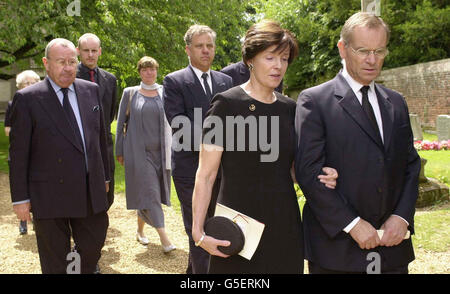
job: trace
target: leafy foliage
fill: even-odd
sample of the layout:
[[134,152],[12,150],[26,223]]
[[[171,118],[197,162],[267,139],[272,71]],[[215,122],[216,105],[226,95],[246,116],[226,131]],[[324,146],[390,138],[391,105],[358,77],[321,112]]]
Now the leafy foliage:
[[[160,64],[159,81],[168,73],[186,66],[188,62],[184,48],[183,36],[188,27],[193,23],[207,24],[217,32],[217,49],[213,68],[218,69],[241,59],[240,39],[251,24],[262,17],[275,19],[297,36],[300,48],[300,57],[289,67],[285,80],[288,89],[301,89],[318,84],[335,76],[341,67],[340,58],[336,46],[342,25],[349,16],[360,10],[360,0],[337,1],[333,0],[157,0],[148,1],[128,0],[77,0],[81,3],[80,16],[68,16],[67,7],[73,0],[42,1],[38,0],[0,0],[0,78],[7,79],[14,77],[8,71],[12,65],[20,69],[27,69],[29,57],[34,59],[40,65],[46,43],[56,37],[63,37],[75,42],[85,32],[95,33],[102,41],[102,55],[99,60],[100,66],[118,76],[120,88],[137,84],[139,79],[135,68],[138,59],[144,55],[149,55],[157,59]],[[447,0],[382,0],[382,17],[391,27],[390,53],[385,60],[385,69],[450,57],[450,6]]]
[[[68,16],[67,9],[72,0],[43,1],[39,0],[0,0],[0,68],[7,69],[13,64],[20,68],[26,68],[28,59],[33,57],[39,65],[46,45],[53,38],[62,37],[70,40],[76,44],[79,37],[86,32],[95,33],[102,41],[102,55],[99,60],[99,65],[118,76],[120,88],[137,84],[138,78],[136,63],[143,55],[149,55],[155,58],[160,64],[159,80],[168,73],[186,66],[189,62],[185,54],[183,37],[188,27],[195,23],[208,25],[217,32],[217,51],[213,68],[221,68],[240,59],[240,39],[250,24],[247,1],[243,0],[156,0],[148,1],[126,0],[94,0],[90,1],[80,0],[80,16]],[[0,78],[8,79],[14,76],[3,73]]]
[[[342,66],[336,44],[339,40],[341,28],[347,18],[361,9],[361,0],[342,1],[326,0],[268,0],[255,5],[258,13],[262,14],[267,18],[278,20],[284,27],[292,31],[298,39],[300,50],[300,57],[289,67],[285,80],[290,89],[302,89],[316,85],[335,76]],[[384,69],[441,59],[450,57],[450,6],[446,0],[384,0],[381,2],[382,8],[382,17],[389,25],[391,29],[391,37],[389,47],[391,53],[386,57]]]

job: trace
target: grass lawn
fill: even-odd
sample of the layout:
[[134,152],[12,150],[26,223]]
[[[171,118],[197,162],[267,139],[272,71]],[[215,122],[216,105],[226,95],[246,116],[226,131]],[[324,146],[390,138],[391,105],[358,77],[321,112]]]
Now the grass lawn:
[[450,250],[450,201],[437,206],[421,209],[416,212],[415,219],[415,235],[413,235],[413,243],[415,248],[420,248],[436,252],[445,252]]
[[[437,179],[445,184],[450,187],[450,150],[443,151],[427,150],[418,151],[420,157],[427,159],[427,162],[425,166],[425,176]],[[424,140],[433,141],[437,141],[437,136],[429,133],[423,133]]]

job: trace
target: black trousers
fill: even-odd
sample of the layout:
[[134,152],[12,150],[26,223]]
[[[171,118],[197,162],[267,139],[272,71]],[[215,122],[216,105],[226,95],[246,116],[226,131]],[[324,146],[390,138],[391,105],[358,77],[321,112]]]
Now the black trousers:
[[103,248],[109,223],[108,215],[105,211],[85,218],[68,218],[46,219],[34,219],[34,223],[42,274],[63,274],[67,273],[67,268],[72,259],[66,260],[68,255],[71,251],[71,235],[77,246],[77,251],[80,255],[80,268],[82,274],[89,274],[94,273],[96,265],[101,255],[101,249]]
[[[308,261],[308,265],[309,273],[312,274],[367,274],[364,272],[355,272],[339,271],[326,269],[315,263]],[[403,266],[393,269],[381,271],[381,274],[408,274],[408,265],[404,266]]]
[[[180,201],[182,214],[185,230],[189,240],[189,255],[188,266],[186,272],[188,274],[206,274],[208,271],[210,254],[201,247],[196,247],[192,235],[192,199],[195,182],[195,178],[173,177],[173,179],[178,197]],[[220,186],[220,179],[217,178],[213,188],[211,200],[207,215],[207,217],[213,217]]]

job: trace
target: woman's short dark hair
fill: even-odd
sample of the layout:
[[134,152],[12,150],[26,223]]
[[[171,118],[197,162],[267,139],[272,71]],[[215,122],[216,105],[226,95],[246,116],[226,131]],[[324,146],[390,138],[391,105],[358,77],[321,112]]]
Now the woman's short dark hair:
[[246,34],[244,42],[242,46],[242,52],[243,60],[245,64],[259,53],[274,45],[276,46],[275,52],[279,52],[289,48],[289,54],[288,65],[298,56],[298,48],[297,41],[293,34],[288,30],[282,28],[278,22],[270,20],[263,20],[253,25],[252,25]]

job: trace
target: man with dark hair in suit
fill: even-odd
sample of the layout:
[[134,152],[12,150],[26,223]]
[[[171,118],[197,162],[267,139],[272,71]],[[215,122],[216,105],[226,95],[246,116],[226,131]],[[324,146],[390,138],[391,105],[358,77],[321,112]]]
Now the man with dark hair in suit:
[[10,137],[10,185],[14,212],[20,220],[31,220],[32,211],[42,272],[62,274],[68,272],[68,255],[71,251],[70,239],[72,235],[78,247],[79,259],[80,263],[74,265],[74,272],[93,273],[101,254],[109,222],[107,213],[108,205],[107,195],[109,178],[109,171],[104,121],[97,85],[76,78],[77,54],[74,44],[66,39],[54,39],[47,45],[43,62],[47,72],[45,80],[15,93],[11,119],[12,125]]
[[95,34],[90,33],[86,33],[79,38],[78,43],[77,52],[80,57],[80,62],[77,68],[77,78],[87,80],[98,84],[101,103],[103,109],[105,125],[107,133],[107,145],[110,170],[110,176],[111,180],[108,195],[109,206],[113,205],[114,197],[114,175],[115,167],[113,141],[110,126],[115,117],[116,109],[116,101],[117,81],[115,76],[105,70],[98,67],[98,59],[102,52],[100,40]]
[[[406,101],[400,94],[374,82],[381,71],[384,59],[388,53],[389,29],[382,19],[372,14],[359,12],[350,17],[343,26],[338,46],[344,68],[334,79],[299,93],[295,125],[298,138],[295,168],[297,179],[307,199],[303,212],[306,258],[309,262],[309,272],[314,273],[408,273],[408,265],[414,258],[413,245],[406,231],[414,232],[414,221],[415,205],[418,194],[418,179],[420,168],[420,159],[413,145],[413,139]],[[324,165],[337,169],[339,176],[335,190],[322,187],[315,178]]]
[[[216,34],[211,28],[201,25],[193,25],[187,31],[184,38],[186,45],[185,49],[190,61],[190,65],[184,69],[171,73],[164,78],[163,84],[164,88],[163,97],[164,106],[167,118],[172,127],[174,135],[180,130],[175,121],[180,120],[190,121],[190,138],[181,138],[190,142],[189,150],[173,150],[172,157],[172,173],[175,186],[181,207],[185,229],[189,239],[189,257],[187,273],[206,274],[209,261],[209,254],[200,247],[196,246],[192,238],[192,195],[195,182],[195,177],[198,166],[201,128],[212,98],[217,93],[222,92],[232,87],[232,79],[226,75],[210,69],[215,53],[215,42]],[[194,121],[195,113],[201,113],[200,121]],[[218,187],[218,182],[216,182],[214,193],[217,199]],[[216,208],[213,200],[210,208]],[[172,146],[176,148],[177,142],[173,142]],[[210,217],[212,213],[213,209],[210,209]]]
[[[242,84],[248,81],[250,77],[250,71],[247,65],[241,60],[239,62],[231,64],[225,67],[221,70],[221,72],[226,74],[232,78],[233,82],[233,86],[237,86]],[[283,82],[282,80],[276,89],[275,87],[275,91],[282,93],[283,87]]]

